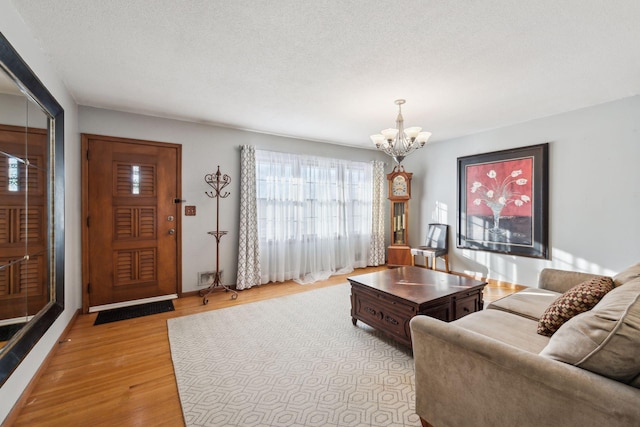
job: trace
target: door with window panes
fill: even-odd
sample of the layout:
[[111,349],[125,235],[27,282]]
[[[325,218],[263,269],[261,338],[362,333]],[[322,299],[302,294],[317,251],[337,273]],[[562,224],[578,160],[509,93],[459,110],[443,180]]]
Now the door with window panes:
[[86,217],[86,238],[88,271],[84,290],[90,307],[177,294],[179,286],[179,263],[180,199],[179,195],[180,179],[180,145],[83,134],[83,147],[87,150],[85,195]]

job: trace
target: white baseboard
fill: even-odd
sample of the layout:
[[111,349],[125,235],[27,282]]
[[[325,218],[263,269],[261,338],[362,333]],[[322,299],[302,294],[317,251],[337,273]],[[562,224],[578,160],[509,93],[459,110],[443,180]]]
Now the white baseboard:
[[15,318],[0,320],[0,327],[3,326],[11,325],[16,324],[28,322],[30,320],[35,316],[31,315],[29,316],[19,317]]
[[170,295],[165,295],[147,298],[141,299],[108,304],[97,306],[89,307],[89,313],[97,312],[112,309],[125,307],[153,302],[168,300],[178,298],[178,294],[168,294]]

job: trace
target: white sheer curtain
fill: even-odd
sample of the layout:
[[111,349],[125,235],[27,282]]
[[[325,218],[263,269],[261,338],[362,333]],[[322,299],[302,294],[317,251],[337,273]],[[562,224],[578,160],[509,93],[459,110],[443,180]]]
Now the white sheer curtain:
[[365,267],[369,258],[372,227],[373,166],[369,163],[256,150],[257,205],[261,279],[261,283],[294,279],[299,283],[310,283],[328,278],[331,274],[345,274],[358,267]]
[[237,278],[236,286],[239,290],[249,288],[260,283],[260,260],[257,223],[256,184],[256,172],[255,147],[244,144],[241,148],[240,203],[239,234],[239,244]]

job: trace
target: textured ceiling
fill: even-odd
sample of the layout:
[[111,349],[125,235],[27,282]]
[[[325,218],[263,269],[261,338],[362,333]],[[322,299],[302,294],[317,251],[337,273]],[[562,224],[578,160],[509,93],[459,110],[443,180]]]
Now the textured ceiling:
[[79,104],[349,145],[371,147],[369,135],[394,125],[397,97],[408,100],[403,109],[406,125],[420,126],[433,133],[433,142],[581,108],[640,93],[640,1],[636,0],[515,0],[415,1],[189,0],[11,0]]

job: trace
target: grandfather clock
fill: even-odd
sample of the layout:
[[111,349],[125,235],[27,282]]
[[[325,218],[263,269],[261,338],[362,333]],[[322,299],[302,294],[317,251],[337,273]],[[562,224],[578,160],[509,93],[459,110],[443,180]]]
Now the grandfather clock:
[[408,239],[409,201],[411,197],[411,183],[412,173],[407,173],[402,165],[396,165],[391,173],[387,174],[388,184],[389,184],[388,197],[390,201],[391,237],[391,244],[388,248],[387,259],[387,266],[392,267],[407,265],[411,265],[411,254]]

